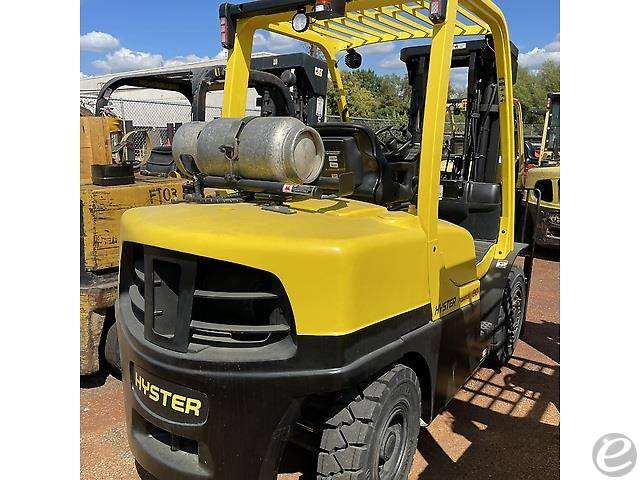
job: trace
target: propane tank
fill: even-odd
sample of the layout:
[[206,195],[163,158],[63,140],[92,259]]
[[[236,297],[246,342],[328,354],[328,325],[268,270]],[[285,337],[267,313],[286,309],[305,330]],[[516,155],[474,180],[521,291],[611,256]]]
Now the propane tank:
[[[174,155],[179,156],[184,153],[192,155],[200,172],[206,175],[219,176],[234,175],[241,178],[299,184],[306,184],[315,181],[323,168],[324,160],[324,145],[318,132],[294,117],[248,117],[243,119],[231,118],[220,118],[206,124],[198,133],[196,155],[188,151],[192,141],[186,142],[177,148],[174,136]],[[192,136],[197,129],[193,128],[184,136]],[[181,129],[190,124],[184,124],[176,133],[176,137]]]
[[191,165],[185,165],[181,157],[184,154],[189,155],[195,160],[197,152],[197,144],[198,136],[206,124],[206,122],[200,121],[193,121],[181,125],[175,133],[172,142],[172,155],[177,168],[182,175],[190,178],[193,174]]

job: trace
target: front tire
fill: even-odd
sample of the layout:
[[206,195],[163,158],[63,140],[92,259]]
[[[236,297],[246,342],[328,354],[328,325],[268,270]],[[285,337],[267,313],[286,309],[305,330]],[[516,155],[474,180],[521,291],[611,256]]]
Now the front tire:
[[523,270],[519,267],[513,266],[509,274],[503,295],[498,318],[496,332],[494,333],[490,355],[488,361],[489,365],[496,368],[500,368],[504,366],[508,363],[514,352],[516,344],[520,337],[524,321],[525,306],[526,298],[526,283]]
[[326,422],[322,434],[317,469],[317,480],[401,480],[407,478],[417,445],[421,407],[421,395],[419,381],[415,372],[409,367],[402,365],[396,365],[367,385],[363,390],[349,396],[335,406],[330,417]]

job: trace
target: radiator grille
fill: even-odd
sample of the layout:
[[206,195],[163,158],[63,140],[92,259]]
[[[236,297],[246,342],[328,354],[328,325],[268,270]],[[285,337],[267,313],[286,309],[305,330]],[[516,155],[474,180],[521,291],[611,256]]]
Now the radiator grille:
[[121,295],[124,291],[128,297],[133,315],[144,327],[145,337],[153,343],[174,350],[183,352],[210,347],[244,347],[261,346],[276,342],[293,335],[293,316],[290,304],[283,286],[276,276],[268,272],[238,264],[172,252],[125,242],[123,246],[120,281]]

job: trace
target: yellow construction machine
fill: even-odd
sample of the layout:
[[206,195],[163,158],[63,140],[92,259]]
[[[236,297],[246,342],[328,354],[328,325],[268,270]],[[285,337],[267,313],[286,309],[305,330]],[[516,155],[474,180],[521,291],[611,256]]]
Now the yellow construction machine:
[[[535,231],[535,242],[542,247],[559,249],[560,245],[560,93],[548,93],[544,127],[539,159],[534,168],[527,169],[524,179],[523,185],[527,190],[525,209],[532,213],[527,218],[527,228]],[[530,208],[535,204],[539,204],[538,209]],[[537,209],[537,215],[533,214]]]
[[[128,210],[122,217],[119,292],[115,313],[120,343],[129,445],[139,465],[159,479],[274,480],[284,449],[295,442],[315,453],[309,476],[325,479],[406,480],[416,448],[421,417],[428,424],[482,364],[499,368],[508,363],[523,328],[532,258],[526,258],[524,271],[513,263],[526,245],[514,241],[516,163],[514,155],[513,51],[504,15],[491,0],[406,1],[396,0],[267,0],[220,6],[222,45],[229,50],[221,119],[184,125],[175,133],[173,156],[191,167],[193,193],[177,204]],[[294,118],[245,117],[253,37],[260,29],[312,44],[324,53],[338,97],[341,121],[308,125]],[[414,127],[378,133],[351,122],[338,61],[355,67],[362,62],[358,48],[379,43],[418,39],[428,44],[428,55],[413,55],[424,78],[421,112]],[[480,68],[469,71],[468,144],[450,171],[441,172],[450,71],[464,48]],[[205,188],[225,188],[225,196],[207,195]]]

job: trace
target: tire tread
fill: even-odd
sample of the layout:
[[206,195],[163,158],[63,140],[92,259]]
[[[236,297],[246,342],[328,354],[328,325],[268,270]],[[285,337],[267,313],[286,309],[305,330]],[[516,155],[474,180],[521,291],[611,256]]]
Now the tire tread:
[[417,385],[419,390],[419,383],[416,373],[411,369],[401,364],[397,364],[386,371],[383,375],[366,386],[350,390],[340,397],[325,423],[325,429],[321,438],[320,451],[318,458],[317,480],[366,480],[366,467],[367,447],[374,433],[373,423],[378,416],[382,407],[382,402],[396,383],[408,380]]

